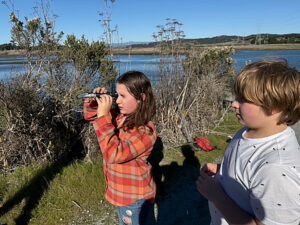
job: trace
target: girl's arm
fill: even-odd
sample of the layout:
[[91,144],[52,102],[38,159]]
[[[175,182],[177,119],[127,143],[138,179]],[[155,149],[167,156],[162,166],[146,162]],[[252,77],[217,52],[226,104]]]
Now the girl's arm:
[[98,105],[96,101],[97,100],[87,98],[85,99],[84,100],[84,104],[83,108],[84,116],[85,120],[90,121],[92,121],[96,119],[97,117],[97,111]]
[[99,118],[92,122],[94,126],[100,147],[104,158],[106,162],[111,164],[122,163],[129,161],[136,158],[143,153],[151,150],[156,140],[156,135],[153,124],[150,122],[153,131],[151,131],[149,127],[140,127],[139,129],[133,128],[135,129],[130,130],[130,134],[124,132],[116,129],[111,120],[111,116],[106,115]]
[[100,117],[104,115],[108,115],[114,112],[111,112],[116,110],[112,110],[112,97],[108,95],[106,95],[107,91],[105,88],[102,88],[98,87],[93,90],[93,93],[101,93],[103,94],[101,97],[93,99],[88,98],[84,99],[84,116],[85,120],[92,121],[93,121],[98,117]]
[[205,172],[201,171],[200,175],[197,181],[197,188],[200,193],[206,198],[214,204],[217,209],[221,212],[229,224],[237,224],[254,225],[258,224],[259,225],[263,225],[263,223],[256,218],[254,218],[245,211],[238,206],[224,191],[220,184],[214,178],[210,176]]
[[[97,114],[98,104],[96,100],[95,99],[91,99],[87,98],[84,100],[83,113],[84,111],[84,116],[85,120],[90,121],[92,121],[96,119],[97,118]],[[110,109],[110,111],[111,117],[116,117],[117,115],[116,111],[118,111],[114,108]]]

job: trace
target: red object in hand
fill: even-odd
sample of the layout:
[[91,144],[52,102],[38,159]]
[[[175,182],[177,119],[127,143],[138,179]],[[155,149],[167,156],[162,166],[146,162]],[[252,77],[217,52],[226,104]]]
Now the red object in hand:
[[202,149],[208,152],[213,150],[214,149],[214,145],[213,147],[210,142],[207,138],[203,137],[196,137],[195,140],[198,146]]

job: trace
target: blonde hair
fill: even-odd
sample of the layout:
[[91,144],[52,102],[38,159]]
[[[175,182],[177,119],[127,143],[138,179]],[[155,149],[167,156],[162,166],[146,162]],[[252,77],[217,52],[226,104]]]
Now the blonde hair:
[[267,115],[271,115],[273,110],[277,110],[282,113],[277,124],[285,123],[288,125],[294,125],[300,118],[300,73],[294,68],[289,67],[287,61],[284,59],[277,59],[275,60],[265,60],[256,62],[245,66],[238,76],[236,78],[234,85],[234,91],[237,98],[250,102],[263,108]]

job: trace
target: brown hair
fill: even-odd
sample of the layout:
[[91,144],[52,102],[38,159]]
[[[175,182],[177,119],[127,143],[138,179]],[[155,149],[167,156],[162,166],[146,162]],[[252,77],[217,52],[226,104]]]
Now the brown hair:
[[278,124],[286,123],[288,125],[294,125],[300,118],[300,73],[294,68],[289,67],[287,61],[284,59],[277,59],[275,60],[266,60],[255,62],[246,66],[237,77],[234,84],[234,91],[237,98],[247,101],[262,107],[267,115],[271,115],[273,110],[277,110],[281,112],[281,115],[279,119]]
[[[130,71],[121,75],[117,80],[117,84],[122,84],[126,86],[130,94],[132,94],[135,98],[140,101],[137,110],[131,114],[127,116],[123,126],[127,128],[132,129],[133,127],[137,127],[146,125],[151,120],[155,113],[156,109],[155,100],[153,95],[152,88],[150,81],[144,73],[137,71]],[[145,100],[143,100],[142,94],[146,95],[145,96]]]

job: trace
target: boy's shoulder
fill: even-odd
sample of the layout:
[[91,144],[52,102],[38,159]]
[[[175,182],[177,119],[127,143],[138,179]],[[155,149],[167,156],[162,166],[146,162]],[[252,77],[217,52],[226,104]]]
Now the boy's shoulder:
[[275,164],[280,166],[289,165],[291,166],[292,164],[300,166],[300,147],[296,137],[293,128],[287,127],[284,131],[268,137],[255,139],[250,139],[242,138],[239,149],[243,151],[244,155],[248,155],[249,159],[252,163],[251,163],[253,167],[259,166],[259,167],[263,164],[269,164],[267,165]]
[[[267,140],[278,139],[279,137],[279,139],[283,137],[284,138],[292,139],[295,141],[297,141],[297,137],[295,132],[294,129],[289,126],[283,131],[268,137],[262,138],[252,139],[248,139],[251,140],[261,142],[263,142]],[[238,130],[232,139],[232,140],[239,139],[243,138],[243,139],[247,139],[248,138],[244,138],[244,133],[248,130],[248,127],[244,127],[239,130]]]
[[252,139],[248,139],[243,137],[243,133],[248,129],[243,127],[235,136],[228,147],[224,155],[227,160],[236,161],[242,170],[243,167],[244,174],[247,174],[248,180],[254,179],[256,177],[260,174],[271,174],[279,170],[294,171],[295,176],[300,176],[300,147],[294,132],[292,128],[287,127],[284,131],[274,135],[264,138]]
[[243,138],[243,134],[246,130],[247,131],[248,128],[246,127],[244,127],[242,128],[236,132],[233,138],[231,139],[234,140],[235,140]]
[[298,157],[300,163],[300,148],[294,131],[291,127],[287,127],[284,131],[268,137],[263,138],[251,139],[246,138],[243,136],[247,129],[247,127],[244,127],[238,131],[231,141],[227,148],[229,152],[236,151],[244,157],[248,158],[252,161],[259,161],[263,159],[273,159],[274,163],[297,161]]

